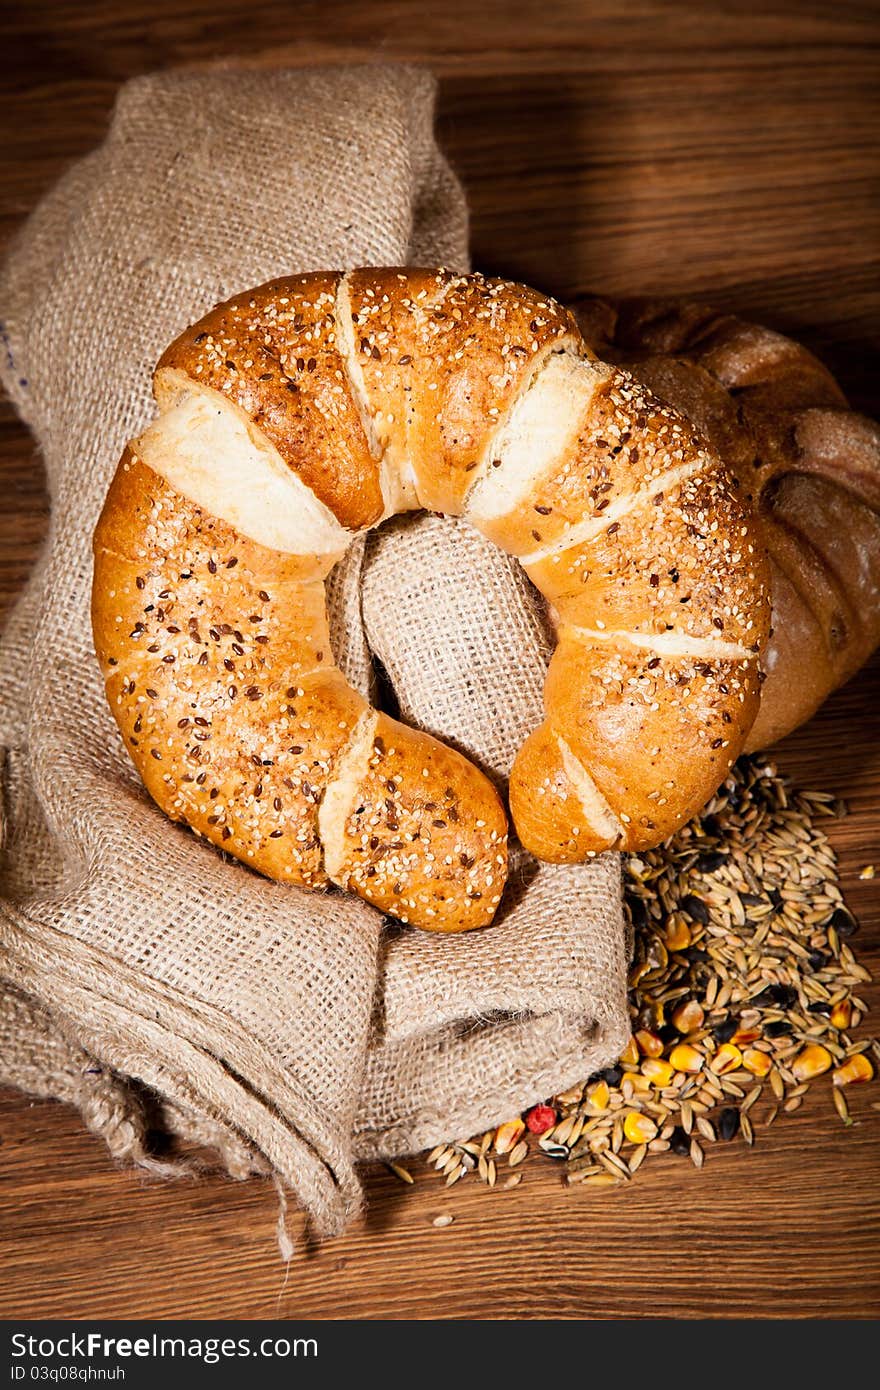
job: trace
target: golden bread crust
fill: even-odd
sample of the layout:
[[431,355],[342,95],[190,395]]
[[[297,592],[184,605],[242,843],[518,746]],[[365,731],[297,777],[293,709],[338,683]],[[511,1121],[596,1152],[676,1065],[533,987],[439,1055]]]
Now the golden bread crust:
[[[147,789],[164,812],[256,870],[281,881],[318,889],[329,885],[318,815],[328,786],[368,705],[347,683],[333,663],[322,582],[329,565],[325,558],[294,556],[259,546],[189,501],[126,449],[96,529],[92,630],[111,709]],[[486,924],[494,914],[506,876],[506,817],[495,789],[470,762],[430,737],[381,716],[376,753],[362,789],[364,813],[355,819],[355,839],[372,807],[380,816],[369,832],[366,859],[381,872],[368,877],[363,855],[354,854],[343,880],[375,905],[433,931],[463,930]],[[442,823],[435,802],[455,818]]]
[[340,884],[405,923],[414,922],[436,931],[457,932],[483,925],[496,911],[506,877],[506,816],[499,796],[487,796],[485,780],[476,767],[443,743],[379,713],[370,737],[367,766],[344,822]]
[[506,411],[550,352],[579,347],[581,340],[569,313],[553,300],[527,287],[477,275],[452,275],[441,270],[357,269],[347,277],[357,356],[381,441],[398,467],[409,463],[414,472],[419,505],[429,510],[460,514],[465,497],[489,459],[493,437]]
[[739,479],[742,496],[751,502],[771,566],[772,627],[764,660],[766,674],[758,715],[745,743],[748,750],[768,746],[808,720],[830,692],[850,678],[880,642],[880,428],[851,409],[832,375],[807,349],[780,334],[703,306],[676,301],[606,301],[591,297],[574,305],[580,327],[596,352],[626,366],[661,399],[681,412]]
[[[746,662],[696,656],[664,655],[651,648],[634,647],[625,640],[586,642],[570,637],[564,628],[549,668],[545,694],[547,719],[519,753],[510,778],[511,810],[518,828],[525,826],[532,851],[544,858],[577,862],[587,853],[617,847],[640,850],[664,840],[704,805],[727,773],[754,718],[758,703],[757,658]],[[565,791],[571,803],[584,802],[576,777],[584,769],[617,824],[607,825],[595,815],[552,854],[547,836],[557,832],[542,803],[549,790],[556,798]],[[555,757],[545,764],[546,750],[554,738],[563,740],[570,759]],[[571,774],[571,756],[580,766]]]
[[175,369],[228,396],[247,413],[278,449],[282,457],[346,528],[356,529],[371,525],[382,516],[384,508],[378,463],[372,454],[338,347],[334,314],[340,273],[318,273],[277,280],[224,302],[177,338],[163,354],[157,369]]
[[461,515],[520,560],[552,606],[560,636],[545,690],[546,720],[516,757],[509,792],[522,844],[548,860],[579,860],[610,846],[641,848],[662,840],[711,795],[741,748],[758,703],[758,661],[767,631],[766,564],[739,487],[694,428],[628,374],[594,359],[565,309],[528,287],[442,271],[387,268],[289,277],[233,298],[182,334],[163,356],[154,379],[160,417],[123,455],[95,533],[94,632],[111,708],[146,787],[165,812],[262,873],[305,887],[341,886],[413,926],[450,933],[484,925],[495,915],[507,873],[505,814],[493,785],[460,753],[371,709],[334,666],[325,611],[323,582],[355,532],[417,505]]

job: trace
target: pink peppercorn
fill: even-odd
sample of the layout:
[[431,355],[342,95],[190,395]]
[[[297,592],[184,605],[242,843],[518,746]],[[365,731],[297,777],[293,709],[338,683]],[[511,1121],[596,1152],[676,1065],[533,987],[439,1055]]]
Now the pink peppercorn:
[[557,1123],[557,1115],[553,1108],[545,1104],[538,1104],[526,1113],[525,1122],[529,1131],[536,1135],[540,1135],[551,1129]]

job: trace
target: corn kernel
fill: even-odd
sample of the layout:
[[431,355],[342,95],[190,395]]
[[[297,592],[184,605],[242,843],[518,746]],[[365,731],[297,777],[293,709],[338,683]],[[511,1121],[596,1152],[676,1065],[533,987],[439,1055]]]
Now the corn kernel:
[[603,1080],[589,1087],[587,1091],[587,1099],[597,1110],[604,1111],[608,1106],[610,1098],[610,1090],[608,1084]]
[[736,1045],[741,1046],[760,1039],[762,1033],[760,1028],[755,1028],[739,1027],[731,1040]]
[[656,1124],[648,1115],[635,1111],[629,1111],[626,1116],[624,1122],[624,1134],[629,1141],[638,1145],[649,1142],[655,1138],[658,1132]]
[[674,1075],[675,1069],[668,1061],[654,1057],[649,1057],[642,1064],[642,1073],[654,1086],[661,1088],[668,1086]]
[[652,1084],[647,1077],[640,1072],[636,1071],[626,1073],[626,1079],[638,1095],[645,1096],[650,1096],[652,1091]]
[[683,1002],[677,1006],[672,1015],[671,1020],[674,1026],[680,1033],[687,1034],[701,1027],[704,1021],[704,1011],[701,1005],[695,1000],[691,999]]
[[628,977],[628,984],[631,989],[635,988],[643,977],[651,970],[652,966],[647,960],[643,960],[631,968]]
[[652,1000],[650,1006],[650,1010],[652,1017],[652,1028],[656,1030],[663,1028],[666,1024],[665,1009],[665,1004],[663,1000]]
[[671,1051],[669,1061],[676,1071],[691,1073],[699,1072],[702,1068],[705,1060],[704,1054],[688,1044],[678,1044]]
[[625,1048],[621,1054],[619,1059],[621,1063],[631,1065],[637,1064],[640,1058],[638,1047],[635,1039],[631,1037]]
[[742,1064],[742,1054],[739,1048],[730,1043],[725,1043],[714,1053],[709,1063],[710,1068],[717,1074],[721,1075],[727,1072],[738,1069]]
[[807,1044],[795,1059],[791,1066],[792,1072],[798,1081],[807,1081],[826,1072],[832,1065],[832,1058],[829,1052],[819,1044]]
[[665,945],[669,951],[680,951],[686,949],[691,943],[691,932],[689,926],[682,918],[673,916],[667,926],[665,936]]
[[834,1071],[832,1079],[834,1086],[841,1087],[851,1084],[861,1083],[871,1080],[874,1074],[874,1070],[870,1060],[863,1052],[853,1055]]
[[771,1061],[767,1054],[757,1049],[747,1048],[743,1053],[742,1061],[744,1068],[757,1077],[766,1077],[770,1071]]
[[834,1006],[830,1014],[830,1021],[833,1027],[838,1030],[846,1030],[850,1026],[852,1015],[852,1002],[848,999],[843,999]]
[[662,1055],[664,1045],[661,1038],[654,1033],[647,1029],[639,1029],[634,1036],[641,1053],[646,1056],[656,1058]]
[[495,1150],[500,1155],[509,1153],[519,1141],[525,1131],[525,1125],[521,1119],[515,1119],[504,1123],[498,1127],[495,1137]]

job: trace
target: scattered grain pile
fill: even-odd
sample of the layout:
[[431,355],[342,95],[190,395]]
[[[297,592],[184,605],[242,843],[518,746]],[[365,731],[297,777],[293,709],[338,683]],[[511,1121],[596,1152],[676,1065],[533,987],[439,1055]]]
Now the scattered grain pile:
[[[630,1180],[648,1158],[666,1153],[688,1156],[699,1169],[709,1145],[739,1137],[752,1146],[757,1130],[800,1107],[810,1083],[825,1077],[841,1120],[849,1125],[851,1086],[873,1079],[878,1042],[855,1036],[868,1007],[858,991],[870,978],[848,944],[858,925],[846,907],[838,885],[835,856],[820,826],[821,818],[845,814],[845,806],[826,793],[796,792],[765,760],[741,759],[711,804],[662,848],[624,861],[626,903],[636,942],[629,984],[633,1037],[618,1064],[475,1139],[438,1146],[426,1159],[450,1186],[472,1172],[489,1185],[516,1186],[521,1162],[539,1151],[564,1164],[567,1183],[599,1188]],[[411,1182],[409,1170],[395,1164],[397,1176]]]

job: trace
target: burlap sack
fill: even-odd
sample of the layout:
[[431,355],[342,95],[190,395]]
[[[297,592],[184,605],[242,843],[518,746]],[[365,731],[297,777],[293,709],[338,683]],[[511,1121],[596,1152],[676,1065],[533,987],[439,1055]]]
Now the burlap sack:
[[[466,215],[462,194],[432,138],[433,84],[424,72],[371,68],[312,72],[168,74],[137,80],[123,89],[104,146],[69,172],[26,224],[0,279],[4,384],[43,450],[51,490],[52,528],[46,551],[4,635],[0,718],[6,815],[0,923],[0,1077],[29,1091],[73,1101],[115,1155],[168,1171],[149,1157],[147,1130],[158,1125],[215,1150],[233,1175],[268,1171],[294,1190],[320,1235],[338,1231],[359,1206],[358,1159],[401,1154],[487,1127],[613,1059],[626,1038],[625,952],[615,856],[578,869],[540,868],[518,851],[498,925],[466,938],[440,939],[384,925],[372,908],[338,893],[315,895],[264,881],[169,823],[147,799],[125,754],[104,700],[88,623],[91,531],[122,445],[150,417],[149,370],[167,341],[219,299],[280,273],[325,266],[412,262],[467,266]],[[451,738],[500,777],[538,714],[548,643],[542,613],[520,571],[464,527],[426,516],[355,544],[329,585],[335,652],[354,683],[371,689],[370,643],[390,674],[404,717]]]

